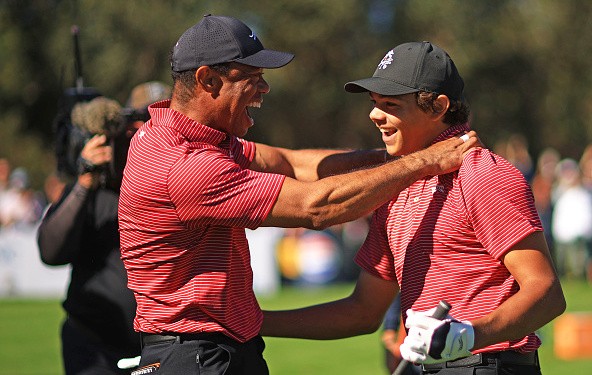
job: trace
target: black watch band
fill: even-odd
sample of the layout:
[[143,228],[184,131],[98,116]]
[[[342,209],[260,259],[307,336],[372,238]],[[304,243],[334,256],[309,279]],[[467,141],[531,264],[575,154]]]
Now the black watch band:
[[81,175],[87,173],[95,172],[98,168],[98,166],[92,163],[86,159],[81,156],[78,157],[77,164],[78,174]]

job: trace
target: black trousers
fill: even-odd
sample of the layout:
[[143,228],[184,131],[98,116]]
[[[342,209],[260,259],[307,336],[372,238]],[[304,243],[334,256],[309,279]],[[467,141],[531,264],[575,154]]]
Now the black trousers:
[[263,339],[258,336],[244,343],[240,343],[222,334],[204,334],[170,336],[167,341],[166,336],[143,335],[143,346],[140,365],[132,374],[176,375],[181,374],[212,375],[268,375],[269,371],[266,362],[263,357],[263,353],[265,346]]
[[512,365],[497,367],[491,365],[489,366],[480,366],[456,368],[447,368],[432,372],[422,372],[422,374],[453,375],[541,375],[541,371],[539,367],[533,366]]
[[81,329],[68,317],[63,324],[61,333],[62,349],[62,353],[64,369],[66,375],[130,375],[130,370],[122,370],[117,367],[117,361],[123,357],[122,353],[117,353],[101,344],[87,334]]
[[422,365],[422,374],[453,375],[541,375],[540,364],[538,358],[538,352],[524,354],[520,354],[510,351],[504,352],[476,354],[468,357],[453,361],[434,365]]

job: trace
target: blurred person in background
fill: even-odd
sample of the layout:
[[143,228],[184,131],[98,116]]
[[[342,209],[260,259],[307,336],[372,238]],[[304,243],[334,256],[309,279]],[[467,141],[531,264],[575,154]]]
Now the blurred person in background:
[[11,171],[9,177],[7,186],[0,195],[0,227],[5,227],[28,229],[37,223],[42,214],[44,205],[41,197],[33,190],[29,186],[29,177],[27,172],[23,167],[18,167]]
[[8,187],[10,174],[11,172],[11,166],[10,161],[6,158],[0,158],[0,196]]
[[546,240],[553,259],[556,260],[552,227],[553,197],[553,191],[556,183],[555,174],[556,167],[561,158],[559,152],[552,148],[547,148],[542,151],[537,160],[536,170],[532,180],[531,185],[536,207],[544,230]]
[[579,165],[581,172],[582,183],[586,189],[592,191],[592,144],[586,147],[583,152],[581,156],[579,161]]
[[62,195],[65,184],[56,173],[51,173],[45,178],[44,183],[43,189],[47,203],[50,205],[56,203]]
[[565,158],[559,162],[556,168],[556,175],[557,183],[553,193],[554,205],[552,217],[552,226],[558,273],[565,278],[586,279],[587,267],[589,261],[588,245],[592,239],[592,193],[584,187],[578,162],[570,158]]
[[[579,162],[582,178],[582,183],[585,188],[592,194],[592,145],[588,145],[584,150],[580,159]],[[592,283],[592,239],[587,241],[586,273],[586,276],[589,283]]]
[[37,225],[45,207],[45,200],[41,193],[37,192],[29,186],[29,174],[23,167],[12,168],[8,159],[0,159],[0,295],[15,296],[26,291],[29,285],[30,275],[35,273],[20,272],[19,266],[26,265],[26,271],[31,271],[34,266],[28,262],[31,258],[38,263],[34,238]]
[[528,140],[522,134],[512,134],[508,139],[506,143],[505,154],[502,156],[521,172],[527,181],[531,182],[535,169],[535,167],[529,152],[528,146],[529,148]]
[[125,161],[129,140],[139,126],[148,119],[146,108],[149,104],[170,97],[170,87],[160,82],[149,82],[137,86],[133,89],[126,107],[122,108],[115,100],[100,96],[88,102],[82,102],[75,105],[71,114],[72,123],[87,136],[77,163],[79,173],[74,182],[67,185],[58,201],[49,207],[38,229],[38,245],[42,261],[49,265],[71,265],[71,280],[63,306],[67,314],[61,333],[63,363],[66,374],[130,374],[129,369],[117,367],[120,359],[140,356],[140,337],[132,328],[136,305],[133,294],[127,287],[127,277],[120,256],[117,210],[121,177],[120,172]]

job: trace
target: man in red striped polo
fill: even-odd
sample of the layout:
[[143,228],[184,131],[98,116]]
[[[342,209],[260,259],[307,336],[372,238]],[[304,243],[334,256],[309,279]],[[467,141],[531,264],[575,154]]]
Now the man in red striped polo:
[[[419,179],[374,213],[369,234],[355,258],[362,270],[353,294],[343,300],[292,311],[264,312],[263,335],[320,339],[333,339],[372,332],[377,329],[391,301],[399,292],[408,334],[400,348],[402,357],[408,361],[422,364],[424,374],[458,374],[476,373],[499,374],[541,374],[536,350],[542,344],[534,332],[564,311],[566,302],[551,260],[529,186],[520,172],[504,159],[485,148],[474,148],[467,153],[459,170],[446,174]],[[388,153],[394,156],[409,155],[442,140],[459,137],[468,130],[469,109],[463,97],[464,83],[448,53],[428,42],[401,44],[387,52],[372,77],[347,83],[345,91],[369,94],[374,106],[369,117],[380,131]],[[443,320],[432,318],[433,309],[442,299],[451,305],[450,315]]]
[[265,49],[253,31],[241,21],[231,17],[207,15],[184,33],[174,47],[171,59],[174,86],[171,100],[156,103],[149,107],[151,119],[138,130],[131,143],[120,196],[119,217],[122,257],[128,274],[129,286],[138,302],[134,328],[142,333],[142,352],[139,373],[178,374],[192,373],[225,374],[268,374],[268,369],[262,355],[264,344],[259,334],[263,315],[253,293],[249,249],[244,229],[264,226],[322,228],[362,217],[386,202],[417,179],[458,169],[464,152],[479,142],[472,131],[463,139],[451,139],[404,158],[386,163],[384,151],[351,152],[330,150],[288,150],[242,140],[254,122],[247,108],[260,106],[269,86],[263,77],[263,68],[280,68],[292,60],[293,54]]

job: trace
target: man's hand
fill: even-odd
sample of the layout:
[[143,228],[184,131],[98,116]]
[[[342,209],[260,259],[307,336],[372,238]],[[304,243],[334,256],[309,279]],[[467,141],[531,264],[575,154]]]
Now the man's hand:
[[113,156],[112,147],[105,144],[107,140],[106,135],[95,135],[94,137],[87,141],[81,152],[80,159],[78,160],[80,172],[78,179],[79,184],[86,188],[92,187],[98,180],[95,173],[91,172],[100,166],[111,162]]
[[471,131],[460,137],[454,137],[437,143],[423,150],[417,152],[412,155],[425,159],[431,167],[430,175],[434,176],[437,175],[449,173],[458,169],[462,162],[464,156],[472,147],[483,147],[475,131]]
[[471,355],[470,349],[474,346],[474,331],[470,322],[461,322],[449,316],[443,320],[439,320],[431,317],[432,311],[420,312],[415,312],[410,309],[407,313],[406,327],[409,328],[408,334],[400,348],[401,356],[406,360],[410,362],[428,364],[443,362],[453,360]]
[[84,147],[81,152],[81,157],[87,161],[90,164],[97,166],[103,165],[109,163],[112,159],[112,149],[109,145],[105,145],[107,138],[105,135],[96,135],[87,141]]

